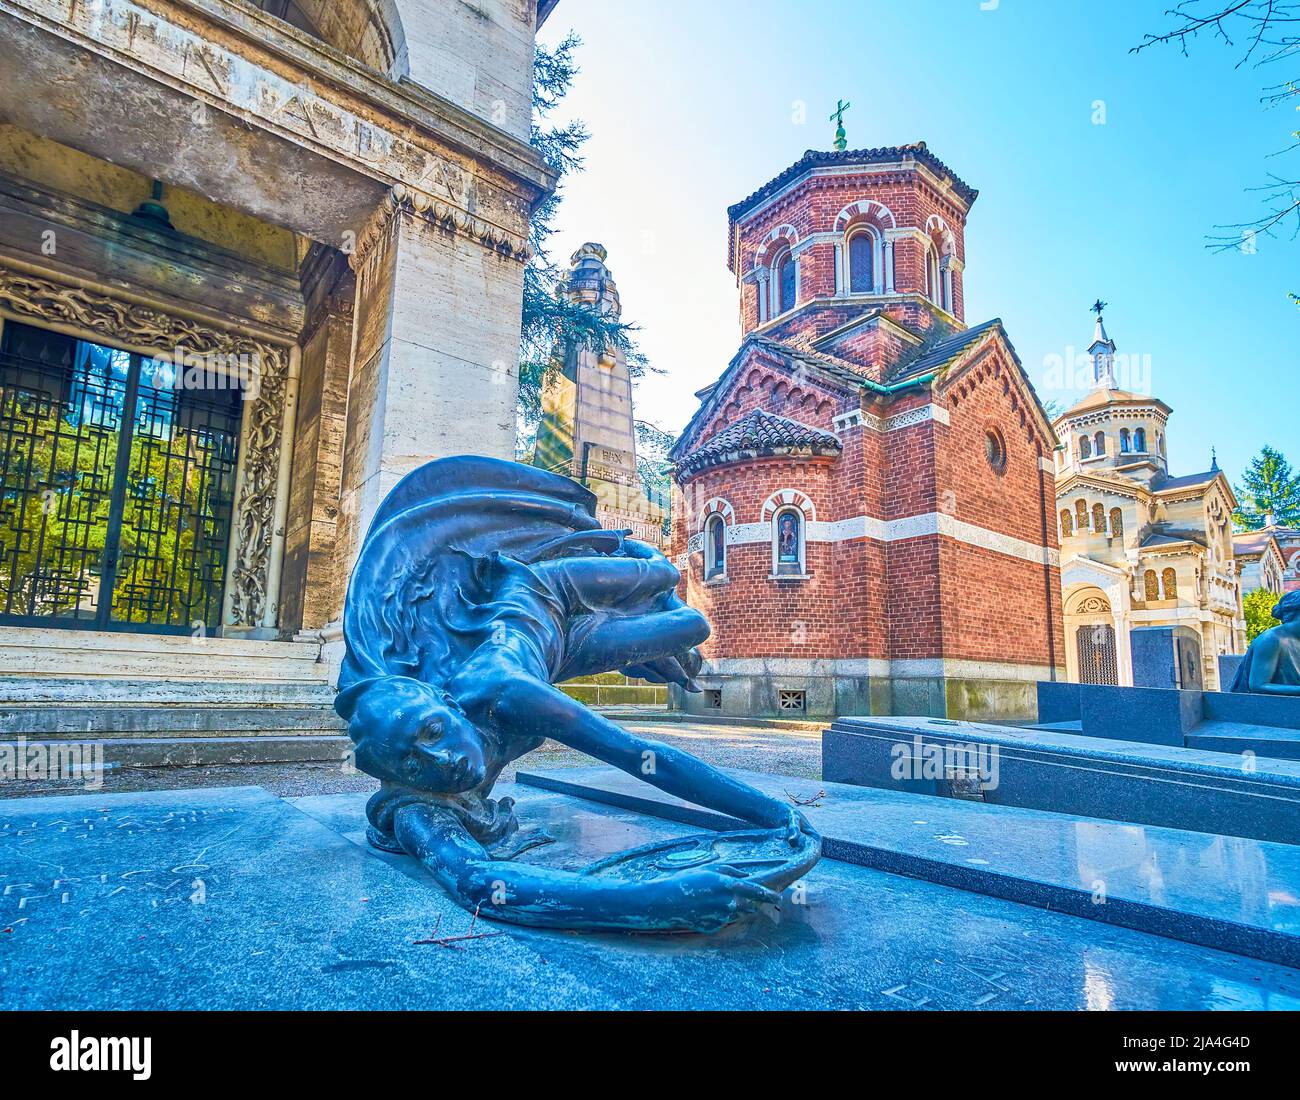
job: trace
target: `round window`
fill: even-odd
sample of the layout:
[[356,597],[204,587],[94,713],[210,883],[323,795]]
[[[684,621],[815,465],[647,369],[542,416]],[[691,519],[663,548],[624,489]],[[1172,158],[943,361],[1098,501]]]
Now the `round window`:
[[995,428],[989,428],[985,434],[985,456],[990,466],[996,473],[1001,474],[1005,472],[1007,460],[1006,447],[1001,433]]

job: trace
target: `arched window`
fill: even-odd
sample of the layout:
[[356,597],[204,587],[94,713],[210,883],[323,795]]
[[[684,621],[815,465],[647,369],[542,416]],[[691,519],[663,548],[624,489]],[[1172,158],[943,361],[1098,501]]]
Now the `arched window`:
[[775,314],[782,314],[794,308],[796,301],[796,264],[791,252],[787,249],[777,259],[774,266]]
[[253,0],[256,6],[270,14],[282,19],[298,29],[319,38],[324,38],[315,25],[294,0]]
[[1117,507],[1110,510],[1110,524],[1112,537],[1122,539],[1124,531],[1123,525],[1122,510]]
[[932,246],[927,245],[925,252],[925,277],[926,295],[936,305],[940,305],[940,286],[938,262],[936,252]]
[[874,262],[875,239],[870,232],[863,230],[854,234],[849,241],[849,288],[851,294],[871,294],[875,289]]
[[1134,433],[1134,450],[1138,453],[1146,453],[1147,449],[1146,433],[1144,427],[1137,427]]
[[1120,452],[1127,453],[1131,451],[1131,437],[1128,428],[1122,428],[1119,433],[1120,443]]
[[1157,432],[1157,448],[1159,455],[1163,458],[1167,457],[1166,446],[1166,440],[1162,433]]
[[1087,459],[1091,457],[1092,453],[1092,445],[1090,439],[1086,436],[1080,436],[1078,444],[1079,454],[1081,459]]
[[1094,451],[1096,455],[1101,456],[1106,453],[1106,437],[1104,431],[1097,431],[1094,437]]
[[778,575],[800,575],[805,572],[804,560],[805,535],[803,514],[798,508],[790,507],[778,511],[773,518],[773,551],[774,573]]
[[1146,601],[1156,601],[1160,600],[1159,580],[1154,570],[1147,569],[1144,574],[1144,593]]
[[1106,527],[1106,513],[1104,507],[1101,503],[1095,503],[1092,509],[1092,518],[1093,528],[1096,533],[1101,534],[1105,533]]
[[1166,568],[1162,574],[1162,582],[1164,599],[1171,600],[1178,599],[1176,571],[1172,568]]
[[704,545],[705,559],[705,580],[725,576],[726,568],[725,524],[722,516],[715,514],[706,521]]
[[1061,536],[1064,538],[1072,537],[1073,533],[1073,518],[1069,510],[1062,510],[1060,514]]
[[1076,525],[1080,533],[1088,528],[1088,510],[1086,501],[1080,499],[1076,501],[1075,509],[1076,513]]

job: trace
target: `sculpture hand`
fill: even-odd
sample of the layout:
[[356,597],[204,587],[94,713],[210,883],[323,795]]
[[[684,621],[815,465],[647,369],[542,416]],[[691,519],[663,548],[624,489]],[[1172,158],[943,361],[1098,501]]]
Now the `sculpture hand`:
[[640,883],[633,888],[646,895],[647,916],[658,923],[666,918],[681,922],[681,927],[702,931],[714,931],[740,917],[755,913],[764,905],[777,906],[781,894],[745,877],[742,871],[726,865],[720,865],[714,868],[702,868],[650,883]]

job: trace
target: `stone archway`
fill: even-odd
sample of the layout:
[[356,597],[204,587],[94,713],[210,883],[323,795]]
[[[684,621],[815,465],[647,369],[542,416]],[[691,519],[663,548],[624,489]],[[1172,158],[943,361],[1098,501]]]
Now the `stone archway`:
[[395,0],[252,0],[258,8],[317,38],[357,61],[396,80],[407,74],[408,68],[405,36]]

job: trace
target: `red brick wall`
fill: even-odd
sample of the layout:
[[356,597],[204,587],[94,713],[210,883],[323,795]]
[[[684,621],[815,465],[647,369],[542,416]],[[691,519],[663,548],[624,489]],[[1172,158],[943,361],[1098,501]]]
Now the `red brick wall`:
[[[727,583],[704,584],[702,554],[691,554],[684,574],[683,597],[708,615],[715,633],[703,649],[707,657],[936,658],[1044,664],[1063,661],[1059,569],[933,534],[885,543],[869,538],[807,545],[808,581],[773,581],[770,541],[728,547]],[[884,419],[933,403],[948,408],[950,424],[932,418],[886,434],[860,427],[841,432],[842,455],[818,462],[765,458],[705,471],[687,479],[675,498],[673,555],[684,554],[689,536],[701,530],[705,503],[717,496],[731,503],[737,524],[761,523],[763,503],[778,489],[795,488],[811,497],[820,522],[868,516],[887,521],[937,513],[1038,546],[1056,547],[1052,476],[1039,468],[1038,457],[1050,451],[1030,395],[999,345],[970,368],[946,381],[937,392],[909,391],[886,404],[870,403],[863,412]],[[791,377],[757,358],[739,372],[701,440],[758,406],[828,429],[833,416],[850,407],[844,397]],[[1005,471],[997,474],[986,459],[984,440],[989,427],[999,431],[1006,453]]]

